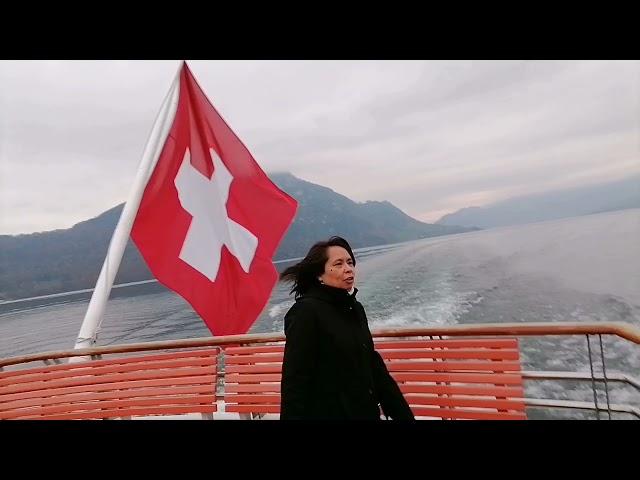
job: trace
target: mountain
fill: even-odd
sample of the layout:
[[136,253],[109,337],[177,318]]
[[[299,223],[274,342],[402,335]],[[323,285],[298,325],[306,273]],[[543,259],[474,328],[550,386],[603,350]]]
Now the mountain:
[[483,207],[467,207],[450,214],[444,216],[435,223],[439,225],[458,225],[472,227],[488,228],[537,222],[624,209],[640,207],[640,176],[634,176],[622,180],[595,185],[512,198]]
[[270,177],[279,187],[297,200],[299,204],[297,217],[280,246],[275,259],[296,257],[304,255],[310,246],[315,242],[333,235],[340,235],[348,239],[354,248],[400,242],[422,238],[464,232],[472,229],[449,226],[426,224],[410,217],[389,202],[370,201],[363,203],[357,203],[331,189],[299,179],[291,174],[272,174]]
[[[69,229],[13,236],[0,235],[0,300],[15,299],[94,287],[102,265],[110,239],[123,207],[122,203],[92,219],[78,223]],[[469,228],[427,224],[413,219],[387,201],[358,203],[325,187],[302,180],[288,173],[279,173],[269,176],[275,183],[299,202],[297,216],[276,253],[275,260],[303,256],[314,242],[332,235],[341,235],[348,239],[354,248],[392,243],[473,230]],[[129,240],[115,283],[131,282],[153,278],[134,244]]]

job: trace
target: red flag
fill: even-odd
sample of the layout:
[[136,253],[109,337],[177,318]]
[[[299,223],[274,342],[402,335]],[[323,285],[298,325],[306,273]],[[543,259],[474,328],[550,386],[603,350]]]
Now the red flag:
[[294,218],[298,203],[274,185],[254,160],[251,154],[210,103],[185,63],[180,72],[178,105],[172,124],[154,170],[146,186],[132,229],[131,236],[154,275],[160,282],[186,299],[200,316],[214,335],[242,334],[247,332],[267,303],[278,276],[272,261],[275,251]]

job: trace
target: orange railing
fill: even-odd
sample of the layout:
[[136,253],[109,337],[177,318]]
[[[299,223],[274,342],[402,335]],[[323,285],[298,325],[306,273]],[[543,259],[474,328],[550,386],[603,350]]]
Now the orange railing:
[[[525,396],[524,401],[528,408],[593,410],[600,419],[600,412],[605,412],[610,419],[612,413],[621,412],[640,418],[640,401],[629,400],[628,394],[623,405],[610,398],[609,384],[624,384],[634,389],[640,398],[640,381],[636,378],[640,365],[632,365],[632,371],[626,372],[607,370],[605,354],[602,345],[602,335],[608,335],[640,346],[640,328],[626,323],[616,322],[581,323],[576,322],[550,323],[457,325],[446,327],[398,328],[375,330],[373,334],[377,341],[394,338],[411,339],[465,337],[485,338],[492,337],[536,337],[584,335],[588,339],[584,347],[589,349],[589,371],[568,372],[564,371],[522,371],[522,377],[526,382],[557,381],[590,382],[593,399],[568,400],[564,398],[534,398]],[[256,334],[138,343],[77,350],[54,351],[0,359],[0,370],[4,372],[29,368],[33,362],[60,363],[74,357],[83,357],[87,359],[99,359],[117,354],[135,354],[143,352],[218,347],[221,352],[220,378],[224,378],[224,351],[228,346],[255,345],[282,342],[286,339],[282,334]],[[594,370],[594,358],[598,357],[598,342],[588,341],[592,336],[600,339],[600,373]],[[552,358],[557,352],[551,349],[546,354]],[[604,385],[605,401],[601,389],[595,387]],[[3,394],[0,389],[0,403]]]

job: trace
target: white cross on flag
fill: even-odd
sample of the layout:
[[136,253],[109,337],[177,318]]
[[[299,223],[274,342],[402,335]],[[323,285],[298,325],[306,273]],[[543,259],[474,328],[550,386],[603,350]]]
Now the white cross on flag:
[[257,164],[247,149],[212,106],[184,63],[179,75],[179,93],[176,110],[166,138],[160,139],[163,147],[144,191],[131,233],[132,238],[152,272],[159,281],[185,298],[200,316],[214,335],[242,334],[248,331],[266,304],[278,277],[272,261],[276,249],[294,218],[298,203],[273,184]]

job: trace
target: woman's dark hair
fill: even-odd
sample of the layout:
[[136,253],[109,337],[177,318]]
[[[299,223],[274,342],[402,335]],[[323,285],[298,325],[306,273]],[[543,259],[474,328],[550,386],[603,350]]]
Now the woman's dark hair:
[[307,292],[310,287],[319,284],[318,277],[324,273],[324,268],[328,258],[327,249],[332,246],[338,246],[344,248],[349,254],[355,267],[356,261],[353,252],[348,242],[343,237],[333,236],[328,240],[315,243],[310,249],[305,258],[298,263],[285,269],[280,275],[280,280],[293,283],[290,293],[295,293],[296,299]]

